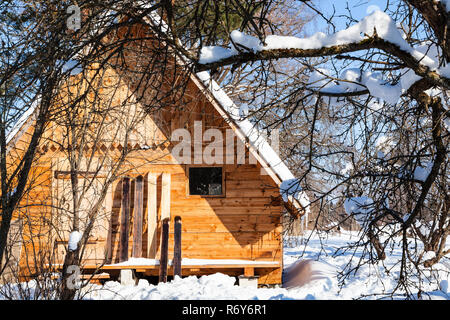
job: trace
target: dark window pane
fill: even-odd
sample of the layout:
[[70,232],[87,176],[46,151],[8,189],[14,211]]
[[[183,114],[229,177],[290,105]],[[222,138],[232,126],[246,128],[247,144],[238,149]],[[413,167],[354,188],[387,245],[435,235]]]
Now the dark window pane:
[[222,167],[190,167],[189,170],[189,190],[190,195],[222,195]]

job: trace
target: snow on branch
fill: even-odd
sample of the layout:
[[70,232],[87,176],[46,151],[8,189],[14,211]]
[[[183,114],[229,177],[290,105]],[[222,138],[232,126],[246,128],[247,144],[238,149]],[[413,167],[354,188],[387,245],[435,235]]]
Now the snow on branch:
[[77,250],[79,241],[81,240],[82,236],[80,232],[78,231],[72,231],[69,236],[68,247],[69,251],[73,251]]
[[420,48],[414,48],[402,37],[402,33],[397,29],[395,21],[388,15],[381,11],[375,11],[356,24],[346,29],[330,35],[319,32],[308,38],[272,35],[267,36],[264,44],[256,37],[234,30],[230,35],[232,45],[228,48],[217,46],[207,46],[202,48],[198,62],[197,70],[206,70],[232,64],[241,64],[252,61],[299,57],[313,57],[328,56],[377,48],[398,57],[407,67],[404,73],[409,73],[405,79],[394,85],[382,80],[380,73],[369,73],[359,74],[359,79],[354,80],[360,84],[352,87],[346,86],[342,88],[334,87],[334,91],[325,91],[333,94],[340,93],[359,92],[367,95],[367,90],[375,97],[383,97],[387,103],[395,103],[403,92],[407,91],[411,85],[422,78],[434,85],[450,89],[450,65],[441,66],[438,62],[438,56]]
[[382,99],[388,103],[393,104],[397,103],[403,91],[408,89],[402,87],[400,83],[392,85],[384,80],[380,72],[372,72],[368,71],[362,72],[358,69],[354,68],[350,68],[343,71],[338,79],[334,81],[330,81],[332,78],[328,70],[324,69],[320,69],[312,72],[309,81],[309,88],[313,91],[319,92],[323,95],[328,96],[341,96],[354,94],[359,95],[370,94],[375,97]]
[[404,169],[403,171],[399,173],[399,178],[411,179],[411,180],[424,183],[428,177],[431,172],[434,162],[435,161],[430,161],[428,162],[427,162],[425,167],[418,165],[412,170],[413,171]]
[[301,207],[302,208],[298,208],[304,210],[307,215],[310,211],[310,206],[311,204],[309,198],[302,188],[301,188],[299,179],[294,178],[292,179],[288,179],[281,182],[280,189],[280,193],[282,196],[284,202],[291,202],[295,205],[297,200]]
[[199,61],[200,64],[209,64],[223,60],[243,52],[248,51],[253,53],[271,50],[290,49],[312,50],[314,49],[329,48],[359,43],[375,35],[380,38],[388,42],[397,46],[402,50],[409,53],[416,59],[425,65],[435,64],[433,60],[429,58],[421,52],[412,48],[402,36],[391,17],[381,11],[375,11],[355,25],[331,35],[326,35],[320,31],[309,38],[302,38],[291,36],[286,36],[270,35],[265,38],[265,45],[261,43],[258,38],[244,34],[236,29],[230,34],[233,44],[232,48],[226,48],[215,46],[209,46],[202,48]]

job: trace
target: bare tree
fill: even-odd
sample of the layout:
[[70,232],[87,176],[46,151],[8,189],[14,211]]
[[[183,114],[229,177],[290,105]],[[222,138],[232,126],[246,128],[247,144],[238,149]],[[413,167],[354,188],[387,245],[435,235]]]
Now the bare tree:
[[[29,34],[31,41],[42,41],[34,54],[51,66],[52,83],[48,85],[40,68],[33,71],[41,86],[28,105],[17,102],[4,113],[10,127],[3,127],[2,163],[4,169],[2,199],[2,251],[7,250],[11,219],[15,213],[27,231],[22,233],[24,264],[15,272],[17,281],[30,277],[36,279],[39,290],[23,290],[21,286],[9,287],[9,297],[18,290],[22,297],[74,299],[78,289],[69,285],[70,266],[82,267],[92,253],[89,244],[90,238],[103,232],[98,229],[109,225],[111,213],[104,210],[104,203],[113,183],[136,169],[128,161],[126,157],[169,142],[153,139],[153,145],[147,145],[147,137],[142,136],[149,117],[158,117],[171,112],[183,95],[190,74],[177,72],[179,62],[171,49],[160,36],[163,32],[157,22],[148,17],[161,6],[134,5],[134,1],[78,2],[79,26],[71,30],[65,3],[41,0],[40,6],[24,5],[33,17],[42,17],[46,24],[30,19],[30,27],[37,31]],[[32,212],[39,184],[49,184],[54,193],[54,201],[41,204],[41,213]],[[17,147],[16,141],[7,141],[7,130],[14,126],[22,130],[33,130],[31,140],[20,141],[24,146]],[[51,157],[55,177],[40,177],[38,169]],[[64,260],[60,282],[51,282],[60,260]],[[25,127],[14,121],[20,115],[29,122]],[[6,96],[18,100],[22,97],[19,92]],[[56,27],[60,28],[59,37],[51,37]],[[24,30],[19,28],[16,35],[23,40]],[[47,35],[51,40],[37,38],[40,33]],[[15,114],[10,110],[18,105],[22,108]],[[21,66],[20,72],[29,71],[29,66]],[[96,252],[103,255],[107,262],[108,252]],[[30,117],[31,111],[37,112],[39,117]],[[22,79],[19,74],[17,82],[33,79]],[[24,88],[27,94],[34,93],[28,88]],[[54,44],[51,50],[46,46]]]
[[[349,9],[348,28],[337,32],[334,17],[328,18],[315,7],[313,1],[299,1],[324,18],[332,31],[331,35],[318,34],[308,38],[290,38],[273,35],[268,13],[276,2],[263,0],[256,11],[246,10],[246,3],[239,5],[230,0],[230,10],[246,17],[246,25],[241,27],[239,32],[231,32],[232,46],[199,46],[191,57],[198,70],[214,71],[229,65],[234,68],[251,63],[254,73],[277,72],[270,67],[274,60],[301,61],[308,79],[290,90],[295,111],[306,118],[310,126],[296,141],[306,140],[310,145],[298,155],[304,160],[300,183],[305,189],[313,191],[320,209],[330,201],[346,204],[347,212],[360,223],[362,237],[358,245],[366,248],[370,263],[385,259],[387,249],[400,239],[402,249],[401,268],[397,289],[409,294],[415,285],[409,278],[413,275],[421,278],[423,269],[434,265],[449,253],[446,242],[449,231],[448,205],[448,91],[450,87],[448,72],[450,38],[448,33],[449,9],[441,1],[390,1],[383,13],[378,11],[359,22],[354,20]],[[315,172],[320,172],[325,183],[313,185],[309,183],[309,177]],[[264,77],[254,78],[255,91],[264,85]],[[413,248],[408,246],[411,236],[419,244]],[[261,101],[270,101],[261,93]]]
[[[252,108],[250,113],[263,128],[286,126],[284,152],[299,175],[299,186],[314,195],[312,203],[323,213],[331,206],[345,205],[350,216],[361,224],[361,239],[356,245],[364,248],[371,263],[384,259],[387,250],[400,239],[403,254],[398,289],[410,294],[413,284],[408,277],[421,275],[423,268],[431,267],[449,254],[446,242],[449,231],[448,164],[448,106],[450,41],[448,31],[449,11],[443,2],[409,0],[389,2],[383,13],[377,11],[362,21],[355,21],[349,8],[347,29],[336,32],[335,16],[327,17],[311,1],[290,2],[293,9],[303,7],[324,20],[329,25],[330,35],[318,34],[308,37],[298,33],[289,38],[279,36],[274,13],[284,5],[282,1],[225,1],[165,1],[153,3],[128,1],[84,1],[77,3],[84,15],[79,31],[65,34],[65,6],[59,1],[39,1],[40,6],[28,6],[33,21],[30,38],[37,45],[17,48],[39,48],[26,61],[40,61],[44,67],[36,72],[41,100],[33,138],[17,169],[8,169],[6,153],[6,122],[2,119],[2,178],[2,219],[0,249],[5,247],[10,220],[23,194],[37,145],[47,123],[52,117],[69,129],[64,135],[71,189],[70,232],[79,231],[81,218],[82,198],[96,174],[87,179],[79,176],[80,171],[98,170],[92,155],[81,151],[82,146],[96,144],[96,134],[89,129],[93,122],[107,125],[105,112],[113,106],[97,96],[96,86],[101,82],[103,66],[114,65],[120,76],[128,77],[139,102],[148,88],[157,93],[145,105],[148,111],[167,108],[167,100],[179,99],[183,95],[185,82],[174,76],[167,90],[158,90],[162,84],[158,75],[167,71],[166,66],[182,61],[182,74],[208,70],[224,85],[230,88],[242,81],[253,88],[235,95]],[[60,109],[50,117],[51,107],[61,100],[61,67],[76,55],[84,68],[92,68],[92,73],[80,82],[82,90],[60,105]],[[139,35],[157,45],[143,46],[126,30],[139,23],[147,26],[150,32]],[[83,250],[81,246],[74,252],[67,251],[66,264],[79,264]],[[100,112],[90,116],[85,111],[92,91]],[[25,63],[19,62],[4,64],[5,75],[17,74],[10,66],[21,67]],[[119,59],[131,48],[136,51],[134,60]],[[155,12],[165,19],[148,23]],[[153,64],[143,57],[155,56],[161,63]],[[86,216],[94,217],[98,214],[95,204]],[[100,202],[108,187],[107,183],[100,188]],[[64,290],[63,298],[72,298],[75,292]],[[86,243],[90,233],[83,232],[81,243]],[[116,175],[110,166],[108,182]],[[408,244],[411,238],[418,243],[413,249]],[[95,225],[93,218],[86,231]],[[2,98],[10,97],[7,89]],[[14,172],[17,178],[7,179]],[[28,99],[28,106],[36,99]],[[131,129],[128,123],[123,130]]]

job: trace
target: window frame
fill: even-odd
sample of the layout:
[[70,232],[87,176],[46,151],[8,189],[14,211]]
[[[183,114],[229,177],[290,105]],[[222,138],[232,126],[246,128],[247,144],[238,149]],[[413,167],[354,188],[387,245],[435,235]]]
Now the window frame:
[[[189,198],[224,198],[226,197],[225,180],[226,182],[225,175],[225,169],[223,165],[216,165],[192,164],[190,165],[186,165],[186,173],[187,177],[186,184],[186,197]],[[190,168],[221,168],[222,172],[222,194],[218,195],[191,195],[190,192]]]

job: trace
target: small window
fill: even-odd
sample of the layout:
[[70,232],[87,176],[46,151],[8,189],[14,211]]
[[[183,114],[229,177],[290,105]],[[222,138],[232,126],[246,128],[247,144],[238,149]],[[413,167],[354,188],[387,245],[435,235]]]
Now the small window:
[[189,195],[203,195],[218,196],[223,194],[223,190],[222,167],[189,167]]

